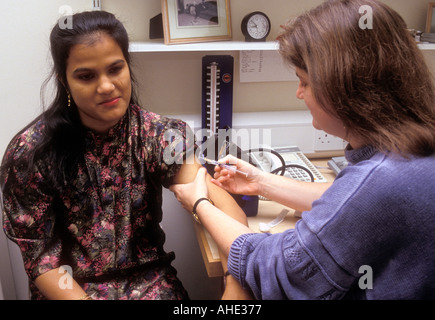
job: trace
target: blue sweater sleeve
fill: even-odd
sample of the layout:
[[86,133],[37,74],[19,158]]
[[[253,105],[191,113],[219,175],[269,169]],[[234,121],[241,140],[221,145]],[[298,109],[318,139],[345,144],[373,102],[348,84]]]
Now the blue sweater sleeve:
[[273,235],[267,234],[245,234],[236,239],[231,248],[228,263],[229,272],[241,283],[243,287],[250,290],[256,299],[271,299],[275,300],[282,299],[337,299],[343,297],[347,290],[336,283],[325,274],[316,262],[302,246],[298,238],[297,231],[289,230],[283,233]]
[[[435,238],[433,232],[435,225],[434,203],[435,157],[405,159],[398,157],[388,157],[383,153],[365,156],[364,160],[349,166],[338,175],[333,184],[322,197],[314,202],[310,211],[304,213],[294,229],[278,234],[249,234],[240,236],[232,245],[228,262],[229,271],[245,288],[249,288],[257,299],[330,299],[347,298],[370,299],[433,299],[435,294],[434,255]],[[360,269],[363,265],[372,268],[372,288],[366,290],[360,286]]]

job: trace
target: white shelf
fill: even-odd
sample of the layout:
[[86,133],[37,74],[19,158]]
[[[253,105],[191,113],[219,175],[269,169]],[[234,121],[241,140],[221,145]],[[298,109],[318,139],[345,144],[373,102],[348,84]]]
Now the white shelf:
[[[258,50],[278,50],[278,43],[274,41],[264,42],[254,42],[232,41],[223,41],[213,42],[195,43],[166,45],[160,40],[155,41],[139,42],[132,42],[130,45],[130,52],[185,52],[228,51]],[[418,45],[421,50],[435,50],[435,43],[419,43]]]
[[206,42],[204,43],[194,43],[171,45],[166,45],[161,41],[150,41],[148,42],[132,42],[130,45],[130,52],[184,52],[207,51],[232,51],[255,50],[278,50],[278,42],[253,42],[231,41]]

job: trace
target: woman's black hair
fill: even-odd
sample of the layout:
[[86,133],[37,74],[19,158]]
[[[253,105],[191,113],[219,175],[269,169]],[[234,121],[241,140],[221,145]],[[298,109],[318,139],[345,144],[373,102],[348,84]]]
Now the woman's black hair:
[[[121,49],[130,71],[132,85],[131,104],[138,104],[134,86],[135,80],[131,68],[131,60],[129,52],[129,40],[127,32],[123,25],[113,14],[103,11],[89,11],[76,14],[70,17],[72,24],[72,28],[68,28],[58,23],[54,26],[50,35],[50,46],[53,65],[50,76],[43,84],[44,89],[52,78],[55,83],[55,95],[54,99],[41,115],[21,131],[18,135],[36,123],[42,121],[44,128],[43,133],[30,152],[29,156],[24,158],[22,165],[30,173],[34,165],[43,157],[49,166],[48,179],[56,189],[61,189],[66,181],[70,179],[76,172],[78,162],[83,160],[85,141],[85,129],[81,122],[77,108],[72,99],[70,108],[68,105],[68,95],[69,91],[66,73],[67,62],[71,48],[75,45],[89,41],[99,34],[104,33],[112,37]],[[2,164],[1,171],[2,175],[13,165],[17,165],[12,158]]]

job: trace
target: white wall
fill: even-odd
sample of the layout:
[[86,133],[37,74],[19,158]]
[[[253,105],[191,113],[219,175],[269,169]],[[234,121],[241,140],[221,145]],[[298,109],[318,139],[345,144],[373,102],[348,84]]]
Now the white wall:
[[[183,113],[187,114],[200,113],[201,107],[201,58],[205,53],[186,54],[182,53],[159,53],[155,54],[143,53],[133,53],[134,62],[140,71],[137,76],[141,82],[141,101],[149,110],[167,114],[176,114]],[[295,97],[295,93],[297,86],[297,82],[253,83],[238,83],[238,52],[227,52],[235,57],[234,112],[285,111],[306,109],[304,103]],[[323,0],[230,0],[233,39],[243,41],[243,37],[240,29],[240,25],[244,15],[250,12],[259,10],[265,12],[271,20],[273,28],[267,40],[274,40],[280,31],[280,26],[289,19],[323,2]],[[144,41],[148,39],[148,23],[150,18],[160,13],[160,0],[125,0],[121,1],[111,0],[103,0],[103,8],[117,13],[121,20],[125,22],[126,27],[134,41]],[[410,28],[424,30],[426,18],[428,0],[384,0],[382,1],[397,10],[404,18]],[[177,101],[178,97],[183,97],[181,101]],[[172,88],[169,95],[167,88]],[[132,6],[136,10],[129,10]]]
[[[48,41],[49,33],[59,15],[59,8],[63,5],[69,5],[78,10],[91,9],[91,2],[87,0],[66,1],[62,0],[46,0],[42,1],[22,0],[11,1],[7,0],[0,0],[0,11],[2,15],[0,22],[1,47],[0,54],[0,94],[2,98],[0,123],[0,153],[2,158],[5,149],[13,135],[40,113],[40,88],[49,71],[49,60]],[[0,231],[0,273],[4,299],[24,299],[28,298],[27,281],[21,261],[20,253],[17,246],[11,242],[7,243],[3,231]],[[12,255],[13,264],[11,268],[8,257]]]
[[[0,0],[0,11],[2,15],[0,22],[0,99],[0,155],[2,155],[8,143],[15,133],[40,113],[40,86],[48,74],[50,63],[48,47],[49,32],[59,16],[59,8],[64,5],[69,5],[74,11],[91,10],[92,0]],[[200,74],[201,54],[141,54],[134,54],[134,61],[137,66],[138,77],[141,82],[140,91],[142,101],[151,110],[166,114],[179,114],[200,113],[201,85]],[[217,297],[220,285],[217,279],[209,279],[206,275],[190,219],[168,191],[164,191],[164,202],[165,210],[163,226],[167,234],[166,249],[175,251],[177,258],[174,264],[178,270],[180,277],[193,299],[212,299]],[[279,111],[293,109],[306,109],[294,96],[296,83],[252,84],[239,84],[235,83],[235,112],[262,111]],[[307,0],[303,1],[289,0],[231,0],[231,7],[234,40],[242,40],[240,22],[246,13],[256,10],[261,10],[267,13],[272,20],[273,28],[270,39],[279,33],[279,26],[289,18],[323,1],[321,0]],[[143,41],[148,39],[148,20],[160,12],[160,0],[103,0],[103,9],[116,13],[125,24],[133,40]],[[23,299],[27,296],[25,279],[16,245],[8,248],[3,232],[0,232],[0,286],[6,299]],[[425,25],[427,0],[383,0],[401,13],[410,27],[422,30]],[[171,97],[166,86],[170,82],[178,87],[177,95]],[[431,65],[435,68],[435,54],[427,53],[431,60]],[[8,260],[9,250],[14,259],[11,267]]]

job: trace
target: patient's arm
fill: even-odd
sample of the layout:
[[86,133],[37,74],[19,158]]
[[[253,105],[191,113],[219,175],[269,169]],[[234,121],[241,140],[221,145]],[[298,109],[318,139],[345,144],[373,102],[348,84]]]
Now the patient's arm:
[[[214,202],[215,206],[224,212],[229,216],[235,219],[244,225],[248,225],[247,219],[245,214],[231,195],[211,182],[211,177],[207,175],[206,180],[210,199]],[[251,299],[251,296],[246,291],[242,289],[240,285],[232,276],[228,276],[226,280],[226,287],[222,299]],[[200,164],[196,162],[193,164],[183,164],[181,169],[175,180],[175,184],[182,184],[192,182],[195,178],[199,168],[200,168]],[[220,255],[223,269],[225,273],[227,269],[227,256],[220,251]],[[186,163],[192,163],[192,161]]]

